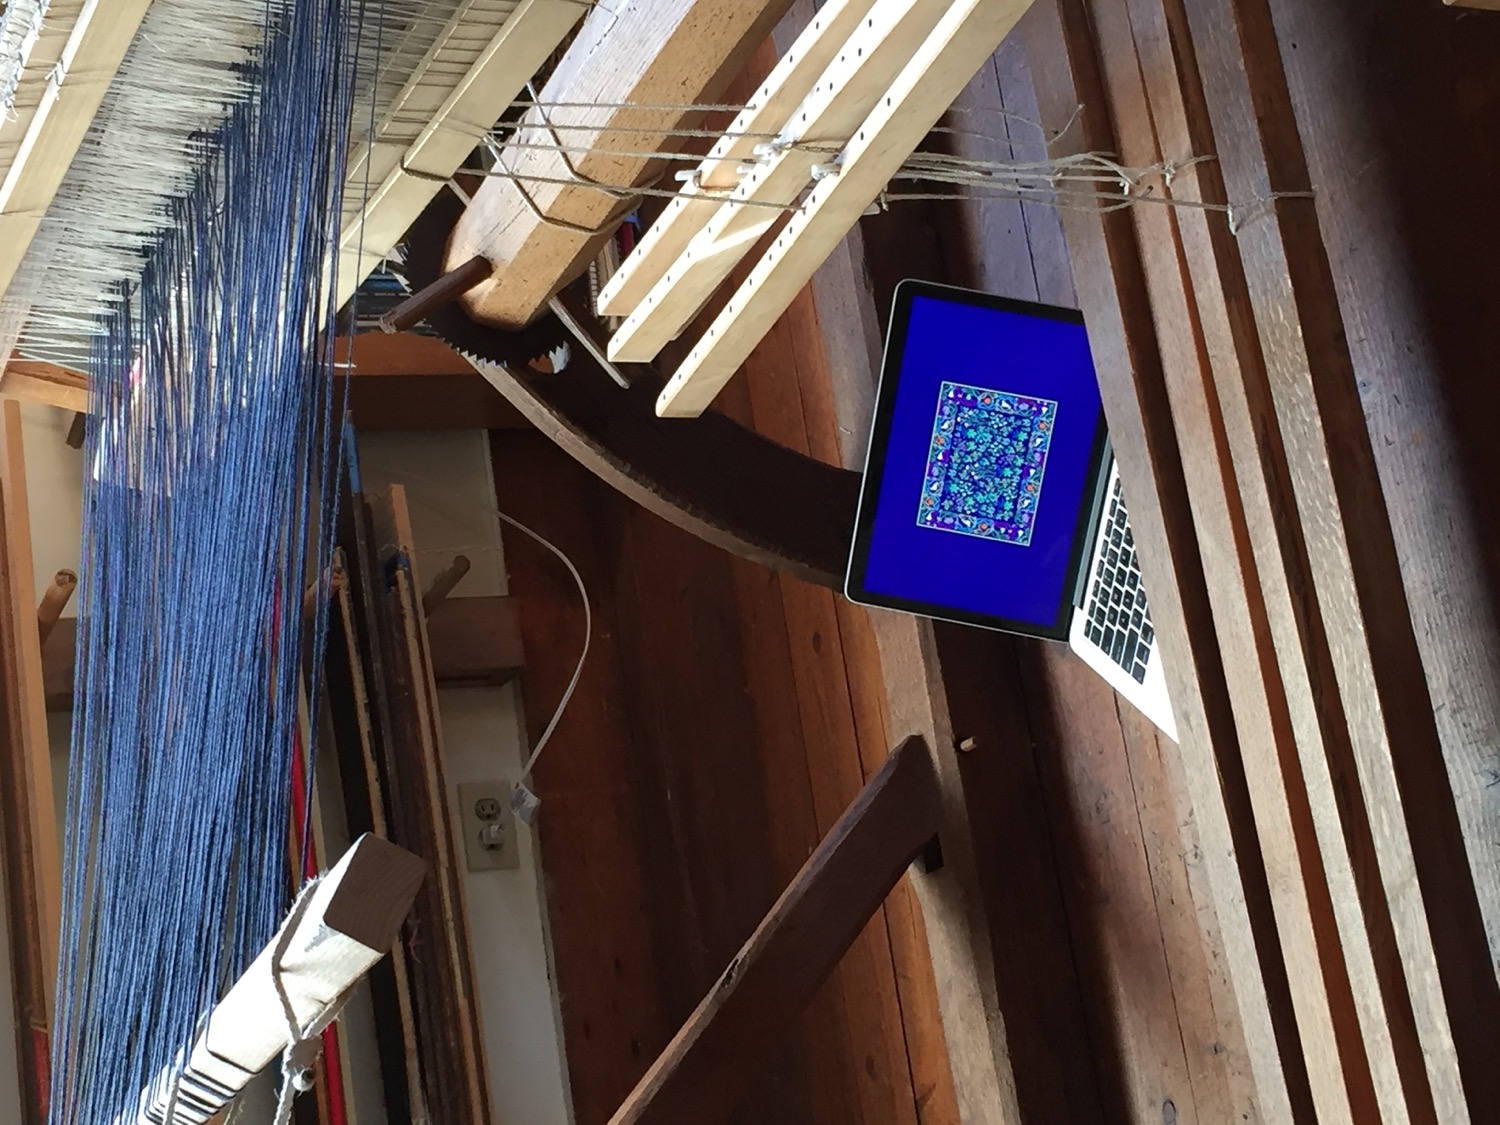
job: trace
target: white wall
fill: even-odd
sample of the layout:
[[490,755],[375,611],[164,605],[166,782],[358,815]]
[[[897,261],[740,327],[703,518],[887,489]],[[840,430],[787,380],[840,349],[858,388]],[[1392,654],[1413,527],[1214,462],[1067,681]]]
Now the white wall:
[[[550,968],[540,867],[530,830],[519,824],[520,869],[465,874],[465,891],[495,1120],[533,1125],[568,1125],[571,1115],[559,1019]],[[496,595],[507,592],[486,433],[477,431],[410,434],[374,433],[360,437],[362,488],[371,495],[388,483],[404,484],[412,517],[419,580],[426,583],[461,552],[473,566],[451,597]],[[438,698],[450,802],[457,818],[456,787],[460,782],[519,777],[523,737],[514,687],[443,689]],[[454,840],[458,856],[463,856],[462,841]]]

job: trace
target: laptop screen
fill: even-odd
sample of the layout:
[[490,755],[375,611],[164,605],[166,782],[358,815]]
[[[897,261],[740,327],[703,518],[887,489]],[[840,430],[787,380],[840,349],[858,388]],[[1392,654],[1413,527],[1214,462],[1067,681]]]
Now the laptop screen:
[[1074,310],[1009,301],[974,292],[909,281],[897,287],[846,589],[852,600],[1042,636],[1066,638],[1081,561],[1104,467],[1104,424],[1100,397],[1082,317]]

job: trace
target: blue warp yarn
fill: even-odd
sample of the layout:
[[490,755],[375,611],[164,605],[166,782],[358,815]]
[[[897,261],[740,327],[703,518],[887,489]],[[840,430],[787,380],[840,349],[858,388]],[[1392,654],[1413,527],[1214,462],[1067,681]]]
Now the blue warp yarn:
[[[173,1066],[206,1012],[273,935],[289,902],[289,791],[302,662],[302,593],[309,572],[323,574],[330,559],[337,441],[333,398],[332,263],[341,211],[359,25],[350,0],[288,0],[267,4],[267,30],[249,99],[233,108],[219,134],[202,139],[205,163],[194,191],[176,204],[169,226],[97,342],[92,363],[75,699],[68,801],[63,924],[52,1065],[50,1122],[64,1125],[133,1121],[141,1091]],[[314,639],[314,670],[326,636],[326,603],[320,600]]]

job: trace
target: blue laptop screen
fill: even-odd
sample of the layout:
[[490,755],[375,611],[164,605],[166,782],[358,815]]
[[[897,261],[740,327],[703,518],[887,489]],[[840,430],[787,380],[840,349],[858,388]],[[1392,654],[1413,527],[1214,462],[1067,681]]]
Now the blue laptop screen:
[[850,580],[851,595],[945,616],[944,609],[964,618],[999,619],[990,623],[1053,635],[1065,630],[1080,553],[1085,509],[1093,500],[1104,439],[1101,402],[1085,329],[1077,313],[984,298],[962,300],[930,295],[920,287],[898,300],[890,338]]

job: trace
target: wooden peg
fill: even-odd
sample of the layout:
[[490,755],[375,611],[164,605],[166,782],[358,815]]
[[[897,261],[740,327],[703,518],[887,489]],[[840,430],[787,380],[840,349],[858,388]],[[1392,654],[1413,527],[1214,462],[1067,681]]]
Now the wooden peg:
[[[305,590],[302,609],[304,618],[311,618],[316,613],[321,582],[313,581]],[[335,560],[327,579],[330,599],[336,598],[343,588],[346,578],[345,572],[341,564]]]
[[46,590],[37,611],[40,642],[44,645],[77,587],[78,575],[70,569],[61,569],[56,572],[53,582]]
[[462,265],[448,272],[430,285],[420,290],[384,314],[378,323],[385,333],[394,333],[409,330],[426,318],[429,313],[450,303],[493,275],[493,269],[489,261],[482,256],[474,256]]
[[442,603],[471,568],[470,560],[465,555],[456,555],[448,567],[438,574],[422,597],[422,607],[424,616],[430,616],[437,606]]

